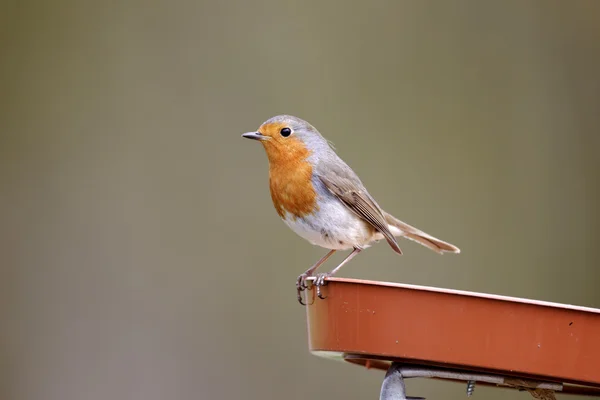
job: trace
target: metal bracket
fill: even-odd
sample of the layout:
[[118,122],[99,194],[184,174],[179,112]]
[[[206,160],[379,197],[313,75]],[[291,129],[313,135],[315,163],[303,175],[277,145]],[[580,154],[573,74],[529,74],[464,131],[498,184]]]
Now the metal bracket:
[[554,392],[562,390],[563,384],[522,380],[497,375],[472,373],[468,372],[428,367],[421,367],[409,366],[394,362],[390,367],[387,372],[382,385],[380,395],[380,400],[416,400],[425,398],[406,396],[406,387],[404,382],[404,378],[422,377],[447,379],[464,381],[468,382],[467,393],[469,396],[473,393],[474,387],[476,381],[485,382],[497,385],[527,390],[534,398],[545,399],[554,399]]

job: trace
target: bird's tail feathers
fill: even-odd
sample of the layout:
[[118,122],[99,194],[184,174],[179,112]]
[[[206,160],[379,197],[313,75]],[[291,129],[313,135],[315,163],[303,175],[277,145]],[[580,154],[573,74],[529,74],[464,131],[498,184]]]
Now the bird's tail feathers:
[[398,236],[402,236],[419,243],[440,254],[445,252],[460,253],[460,248],[436,238],[422,231],[399,220],[393,216],[385,212],[384,211],[384,216],[388,224],[399,231],[393,230],[393,233]]

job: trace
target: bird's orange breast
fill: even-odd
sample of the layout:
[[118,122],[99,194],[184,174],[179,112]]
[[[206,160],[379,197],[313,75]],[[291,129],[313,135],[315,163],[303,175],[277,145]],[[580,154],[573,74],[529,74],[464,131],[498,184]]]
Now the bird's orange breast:
[[287,211],[294,219],[311,214],[318,209],[316,192],[312,182],[312,175],[313,169],[311,163],[306,159],[311,153],[300,140],[294,138],[285,142],[285,147],[279,146],[275,143],[265,143],[265,148],[269,157],[269,176],[271,197],[275,208],[280,217],[284,218]]

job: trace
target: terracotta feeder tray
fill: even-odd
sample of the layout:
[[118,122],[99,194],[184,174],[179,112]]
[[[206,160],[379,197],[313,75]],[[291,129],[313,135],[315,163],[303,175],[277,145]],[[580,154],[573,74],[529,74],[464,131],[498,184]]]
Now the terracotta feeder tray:
[[535,398],[552,399],[556,392],[600,397],[600,309],[582,307],[525,299],[419,286],[331,277],[322,288],[323,300],[318,298],[312,288],[305,291],[310,352],[318,356],[342,360],[355,364],[388,371],[381,390],[380,399],[407,399],[403,378],[424,377],[467,382],[467,394],[473,394],[475,383],[529,391]]

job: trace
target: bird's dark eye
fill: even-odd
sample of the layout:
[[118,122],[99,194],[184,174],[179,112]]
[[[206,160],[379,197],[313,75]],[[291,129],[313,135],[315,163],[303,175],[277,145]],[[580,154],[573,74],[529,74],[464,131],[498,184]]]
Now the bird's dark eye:
[[285,127],[280,130],[280,134],[284,137],[286,137],[290,136],[292,132],[290,128]]

